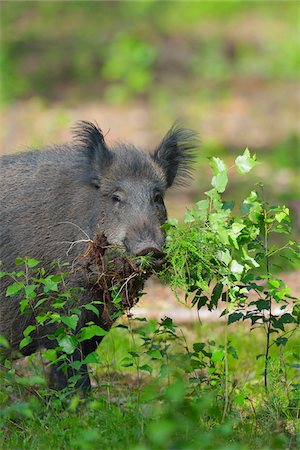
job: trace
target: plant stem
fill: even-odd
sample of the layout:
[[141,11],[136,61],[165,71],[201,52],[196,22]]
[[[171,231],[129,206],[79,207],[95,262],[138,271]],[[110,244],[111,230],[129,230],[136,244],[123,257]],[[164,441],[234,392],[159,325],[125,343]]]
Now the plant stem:
[[225,325],[225,332],[224,353],[224,358],[225,378],[225,397],[223,413],[222,418],[222,423],[223,423],[227,414],[228,407],[229,401],[229,379],[228,358],[228,321]]
[[[272,315],[272,305],[271,298],[269,294],[267,294],[266,299],[269,300],[269,316],[267,324],[267,332],[266,330],[267,336],[265,356],[264,379],[264,384],[267,394],[268,392],[268,364],[269,360],[270,340],[271,323]],[[267,212],[265,208],[264,209],[264,246],[266,258],[266,262],[267,282],[268,282],[270,278],[269,264],[268,247],[268,228],[266,220],[267,218]]]

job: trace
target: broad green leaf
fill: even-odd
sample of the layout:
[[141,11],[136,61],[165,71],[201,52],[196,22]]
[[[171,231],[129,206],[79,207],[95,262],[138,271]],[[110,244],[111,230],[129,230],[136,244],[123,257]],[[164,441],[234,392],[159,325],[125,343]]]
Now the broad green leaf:
[[94,312],[94,313],[98,318],[100,313],[99,312],[99,311],[95,305],[91,304],[87,304],[82,306],[84,307],[84,308],[93,312]]
[[244,269],[244,267],[235,260],[232,260],[230,267],[231,272],[234,274],[242,274]]
[[28,306],[29,308],[29,299],[27,298],[28,299],[24,299],[19,302],[20,308],[20,312],[23,313]]
[[1,347],[9,348],[9,343],[5,337],[0,335],[0,347],[3,346]]
[[55,349],[49,349],[45,351],[44,351],[42,355],[44,359],[48,360],[49,361],[56,361],[57,357],[57,353]]
[[69,335],[66,335],[61,338],[58,338],[58,341],[59,345],[65,353],[70,354],[74,353],[75,349],[76,350],[78,343],[77,339],[73,336]]
[[212,357],[211,358],[213,362],[222,361],[224,357],[225,354],[224,349],[214,349],[212,353]]
[[37,287],[37,285],[35,284],[30,284],[25,286],[25,293],[26,297],[31,297],[35,296],[33,294],[35,290]]
[[36,326],[30,325],[28,325],[24,331],[23,333],[24,337],[28,337],[32,331],[36,330]]
[[171,218],[167,220],[166,223],[168,225],[173,226],[171,227],[176,227],[178,224],[178,219],[174,218]]
[[91,325],[87,327],[83,327],[81,330],[80,340],[81,342],[92,338],[95,336],[104,336],[108,333],[104,329],[96,325]]
[[160,351],[161,350],[156,349],[154,350],[150,350],[146,352],[152,359],[162,359],[162,355]]
[[200,220],[204,220],[203,221],[207,219],[209,204],[208,198],[204,200],[198,201],[196,204],[198,209],[197,216]]
[[145,365],[139,366],[139,370],[146,371],[150,374],[153,372],[153,368],[147,364],[143,364]]
[[53,281],[51,276],[48,277],[41,281],[44,285],[44,289],[43,289],[45,293],[48,293],[49,291],[53,291],[57,292],[58,290],[58,283],[55,281]]
[[225,251],[219,251],[217,254],[218,259],[223,262],[224,262],[225,265],[228,266],[232,260],[232,258],[228,249],[223,250]]
[[27,346],[28,345],[32,342],[32,338],[29,336],[25,337],[24,337],[19,344],[19,348],[20,350]]
[[289,216],[289,209],[284,207],[283,210],[275,214],[275,217],[276,221],[280,223],[283,220],[287,217]]
[[217,175],[215,175],[212,179],[212,183],[211,181],[212,186],[216,188],[216,189],[219,193],[223,193],[224,192],[228,182],[228,177],[226,172],[222,172]]
[[70,316],[61,316],[61,321],[66,325],[72,329],[75,330],[79,319],[80,318],[76,315],[74,314]]
[[217,283],[214,287],[211,298],[211,302],[216,306],[220,297],[221,297],[223,288],[223,284],[221,283]]
[[15,263],[17,265],[21,265],[25,263],[25,260],[22,258],[16,258]]
[[8,286],[8,287],[6,291],[6,296],[13,296],[20,292],[24,286],[24,282],[16,282]]
[[268,310],[269,310],[270,306],[270,300],[269,300],[260,299],[254,302],[253,302],[256,306],[259,311]]
[[227,167],[223,160],[217,157],[214,157],[210,158],[210,165],[212,169],[214,175],[218,175],[218,174],[223,172],[227,172]]
[[194,211],[188,210],[187,210],[185,214],[184,223],[190,223],[195,222],[195,218],[193,212]]
[[227,167],[223,160],[219,159],[221,158],[212,157],[211,159],[210,157],[210,163],[214,176],[211,183],[214,188],[220,193],[224,192],[225,189],[228,182],[227,169]]
[[37,260],[32,258],[28,258],[27,257],[26,262],[29,268],[32,268],[36,266],[41,262]]
[[274,341],[277,346],[285,346],[287,344],[288,340],[288,338],[284,337],[280,337],[278,338]]
[[235,163],[237,170],[240,174],[244,174],[247,173],[254,167],[258,164],[255,155],[252,158],[251,156],[248,148],[246,148],[243,154],[243,155],[238,156],[235,161]]
[[234,400],[235,404],[240,406],[245,404],[246,400],[247,400],[247,396],[245,394],[239,393],[235,393],[234,398]]
[[272,288],[278,289],[279,288],[281,284],[281,280],[277,279],[272,279],[274,280],[270,279],[272,280],[268,280],[268,286]]
[[82,362],[85,364],[99,364],[100,362],[100,358],[97,352],[91,352],[91,353],[86,356],[86,357]]
[[37,301],[34,305],[34,309],[36,309],[40,306],[47,301],[47,298],[41,298],[41,299]]
[[239,313],[237,312],[233,312],[235,313],[230,314],[228,318],[228,324],[231,324],[237,321],[238,321],[243,318],[243,314],[239,312]]
[[234,235],[238,236],[240,233],[245,227],[246,226],[242,223],[234,222],[231,227],[231,231],[232,231]]

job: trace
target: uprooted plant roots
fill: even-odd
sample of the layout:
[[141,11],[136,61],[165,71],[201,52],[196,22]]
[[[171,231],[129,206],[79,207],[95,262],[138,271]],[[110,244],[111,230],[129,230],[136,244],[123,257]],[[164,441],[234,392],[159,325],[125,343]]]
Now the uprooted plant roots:
[[129,255],[121,251],[120,247],[108,243],[106,236],[102,233],[98,233],[93,241],[91,241],[87,250],[86,254],[82,257],[83,263],[81,267],[86,270],[86,274],[88,278],[88,282],[97,296],[103,299],[105,319],[110,322],[112,313],[117,309],[122,311],[128,310],[134,306],[141,296],[144,283],[151,275],[153,271],[150,264],[146,265],[139,260],[131,258]]

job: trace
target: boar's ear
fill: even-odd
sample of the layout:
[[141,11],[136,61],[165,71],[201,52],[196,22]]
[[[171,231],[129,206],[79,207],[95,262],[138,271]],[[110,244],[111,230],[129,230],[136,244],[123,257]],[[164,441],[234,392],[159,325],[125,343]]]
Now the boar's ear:
[[95,187],[100,187],[100,174],[107,166],[111,164],[113,157],[105,142],[102,130],[96,125],[87,121],[79,121],[73,129],[73,134],[77,143],[82,147],[86,149],[86,156],[88,159],[90,171],[88,175],[89,180]]
[[190,169],[196,154],[196,150],[198,146],[197,133],[188,129],[182,128],[176,123],[169,131],[155,151],[153,157],[156,162],[161,166],[165,174],[167,182],[167,188],[174,184],[185,184],[186,180],[190,177]]

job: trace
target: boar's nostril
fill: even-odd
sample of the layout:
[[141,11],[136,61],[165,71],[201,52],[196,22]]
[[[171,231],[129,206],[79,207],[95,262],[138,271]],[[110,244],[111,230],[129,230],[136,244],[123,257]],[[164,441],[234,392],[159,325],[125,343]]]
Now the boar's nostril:
[[154,259],[153,265],[157,268],[160,268],[164,262],[164,254],[160,249],[153,247],[147,247],[138,252],[139,253],[135,256],[144,256],[148,255]]

